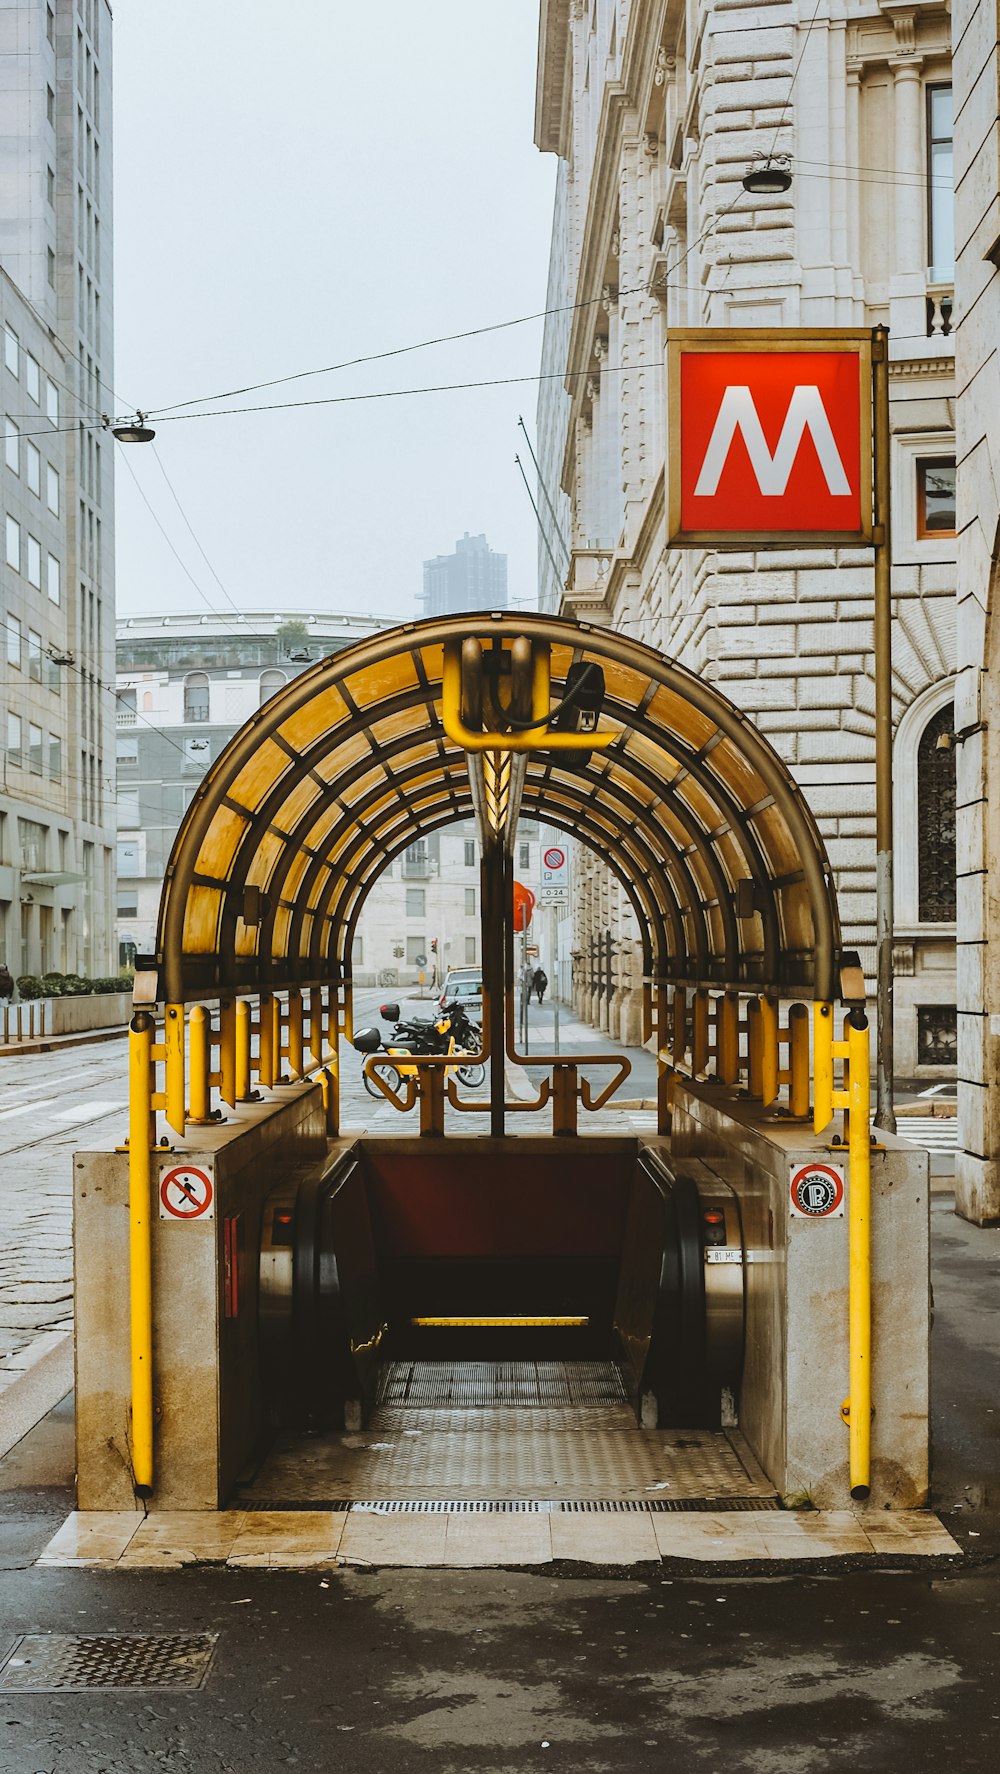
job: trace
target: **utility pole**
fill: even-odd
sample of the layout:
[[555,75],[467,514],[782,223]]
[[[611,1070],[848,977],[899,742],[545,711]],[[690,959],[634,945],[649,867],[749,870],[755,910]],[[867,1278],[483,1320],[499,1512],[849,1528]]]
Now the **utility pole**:
[[877,1012],[876,1098],[875,1127],[895,1134],[896,1124],[893,1103],[894,1053],[893,942],[894,938],[893,743],[892,696],[891,484],[888,329],[880,324],[872,330],[875,509],[874,514],[874,627],[876,858]]

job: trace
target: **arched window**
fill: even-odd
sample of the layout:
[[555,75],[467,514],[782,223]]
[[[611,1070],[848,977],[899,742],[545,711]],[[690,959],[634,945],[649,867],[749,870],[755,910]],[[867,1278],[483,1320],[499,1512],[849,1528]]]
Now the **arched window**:
[[919,742],[917,756],[917,809],[918,915],[920,923],[954,923],[956,918],[956,786],[955,753],[952,745],[939,749],[938,739],[954,732],[954,703],[949,701],[926,724]]
[[184,718],[186,722],[207,722],[209,718],[209,680],[206,674],[201,672],[192,672],[187,675],[184,686]]
[[287,681],[285,673],[280,670],[266,670],[261,675],[259,685],[259,705],[262,705],[281,689]]

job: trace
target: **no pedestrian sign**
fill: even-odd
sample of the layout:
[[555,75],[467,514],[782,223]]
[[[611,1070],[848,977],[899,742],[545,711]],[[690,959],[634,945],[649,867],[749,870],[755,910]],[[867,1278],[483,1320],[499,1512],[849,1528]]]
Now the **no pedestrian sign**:
[[791,1168],[790,1185],[791,1216],[810,1219],[839,1218],[844,1215],[844,1174],[840,1167],[824,1163],[813,1162]]
[[212,1179],[206,1170],[192,1165],[173,1165],[161,1173],[159,1192],[159,1216],[161,1220],[214,1219],[214,1187]]

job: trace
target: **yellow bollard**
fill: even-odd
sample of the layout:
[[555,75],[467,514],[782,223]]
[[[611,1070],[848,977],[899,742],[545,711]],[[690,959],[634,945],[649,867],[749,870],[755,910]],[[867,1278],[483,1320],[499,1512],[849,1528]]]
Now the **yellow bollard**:
[[252,1101],[251,1072],[251,1005],[247,999],[239,999],[236,1004],[235,1031],[235,1102]]
[[807,1005],[797,1002],[790,1007],[788,1029],[789,1065],[789,1109],[792,1116],[798,1118],[808,1117],[809,1111],[809,1022]]
[[236,1040],[237,1018],[236,1001],[232,998],[223,998],[220,1002],[219,1027],[219,1082],[221,1098],[230,1108],[234,1108],[237,1100],[236,1065]]
[[716,1000],[716,1070],[719,1081],[729,1087],[738,1081],[740,1067],[739,1044],[739,995],[728,991]]
[[273,1087],[275,1075],[274,1036],[274,1018],[271,995],[265,993],[260,995],[258,1013],[258,1073],[260,1084],[266,1088]]
[[185,1012],[183,1004],[167,1004],[165,1011],[164,1028],[166,1115],[169,1125],[178,1133],[183,1136],[185,1129]]
[[153,1487],[152,1273],[151,1231],[153,1178],[151,1148],[153,1020],[148,1011],[137,1011],[130,1022],[129,1049],[130,1094],[129,1101],[129,1260],[131,1396],[131,1454],[134,1488],[139,1497],[150,1497]]
[[694,994],[692,1025],[692,1074],[699,1078],[707,1071],[709,1056],[709,994],[706,988],[699,988]]
[[871,1377],[871,1173],[869,1024],[862,1010],[851,1011],[848,1024],[850,1113],[849,1120],[849,1392],[848,1410],[851,1496],[862,1501],[870,1495]]
[[287,1006],[288,1051],[289,1073],[294,1080],[302,1077],[304,1070],[303,1003],[301,991],[294,987],[289,990]]
[[772,999],[764,995],[760,1000],[761,1080],[761,1098],[763,1107],[768,1107],[777,1100],[780,1085],[779,1072],[778,1008]]
[[814,1090],[814,1133],[819,1136],[829,1127],[834,1112],[834,1056],[833,1051],[834,1022],[832,1005],[827,1002],[816,1002],[813,1007],[814,1047],[813,1060]]
[[190,1109],[188,1120],[196,1124],[205,1124],[211,1120],[210,1101],[211,1017],[205,1006],[197,1005],[191,1009],[189,1027]]
[[748,1093],[752,1098],[761,1099],[763,1092],[762,1038],[761,1019],[761,1001],[754,997],[747,1000],[748,1070]]

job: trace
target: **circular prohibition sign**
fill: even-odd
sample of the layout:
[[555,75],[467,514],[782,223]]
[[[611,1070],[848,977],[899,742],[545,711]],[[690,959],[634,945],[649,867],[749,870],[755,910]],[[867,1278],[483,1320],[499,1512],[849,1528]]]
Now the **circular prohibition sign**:
[[557,871],[564,867],[566,860],[565,852],[556,846],[546,850],[543,857],[543,863],[545,868],[551,871]]
[[214,1196],[213,1182],[206,1172],[193,1166],[177,1166],[164,1173],[160,1183],[160,1201],[167,1215],[182,1220],[190,1220],[202,1217],[211,1212]]
[[805,1217],[816,1218],[829,1217],[838,1213],[844,1201],[844,1183],[842,1173],[835,1166],[814,1162],[799,1167],[792,1174],[790,1185],[791,1204],[794,1212]]

